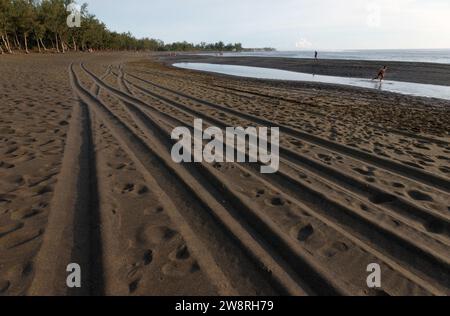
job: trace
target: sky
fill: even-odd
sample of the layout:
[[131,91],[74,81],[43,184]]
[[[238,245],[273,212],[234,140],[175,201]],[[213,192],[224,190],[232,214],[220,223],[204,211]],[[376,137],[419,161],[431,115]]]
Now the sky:
[[148,37],[162,39],[165,43],[184,40],[195,43],[223,41],[227,43],[241,42],[244,47],[273,47],[279,50],[319,49],[324,50],[359,49],[377,49],[450,48],[450,0],[125,0],[77,0],[78,3],[88,3],[88,9],[107,25],[110,30],[121,32],[129,31],[136,37]]

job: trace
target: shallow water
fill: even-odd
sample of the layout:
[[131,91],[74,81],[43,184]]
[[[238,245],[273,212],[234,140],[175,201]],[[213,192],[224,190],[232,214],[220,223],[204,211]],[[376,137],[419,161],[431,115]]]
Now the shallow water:
[[338,84],[353,86],[397,93],[415,96],[431,97],[450,100],[450,86],[444,86],[394,81],[383,81],[382,83],[368,79],[332,76],[318,75],[268,68],[230,65],[199,63],[175,63],[174,66],[180,68],[210,72],[236,76],[262,79],[285,80],[313,82],[323,83]]
[[[349,50],[327,51],[319,51],[319,59],[330,59],[353,60],[389,61],[418,62],[438,63],[450,64],[450,49],[402,49],[398,50],[390,49],[385,50]],[[244,56],[261,57],[275,57],[309,59],[314,57],[314,51],[306,50],[299,51],[283,51],[261,52],[227,52],[223,53],[223,57],[240,57]],[[216,54],[210,53],[204,55],[214,55]]]

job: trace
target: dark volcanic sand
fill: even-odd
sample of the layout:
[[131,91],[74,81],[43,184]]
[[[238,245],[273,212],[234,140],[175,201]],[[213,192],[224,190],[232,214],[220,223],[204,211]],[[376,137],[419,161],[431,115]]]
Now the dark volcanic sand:
[[[168,67],[149,54],[105,54],[26,55],[0,56],[0,233],[0,295],[331,295],[449,295],[450,257],[450,167],[450,102],[334,85],[259,80],[217,75]],[[272,175],[260,175],[258,166],[238,163],[219,163],[175,164],[171,158],[171,133],[175,127],[192,125],[195,118],[202,118],[206,126],[280,126],[280,171]],[[66,264],[74,262],[81,265],[84,285],[79,291],[66,288]],[[367,266],[378,262],[382,272],[382,289],[374,290],[367,287]]]

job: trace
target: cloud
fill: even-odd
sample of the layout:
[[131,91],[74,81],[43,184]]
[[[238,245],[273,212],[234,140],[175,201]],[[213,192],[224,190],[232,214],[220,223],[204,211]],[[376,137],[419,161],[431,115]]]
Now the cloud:
[[367,5],[367,14],[368,12],[367,19],[367,26],[371,28],[379,28],[381,25],[381,17],[382,11],[380,6],[376,3],[372,3]]
[[174,0],[170,1],[158,0],[149,1],[129,0],[125,6],[123,0],[76,0],[80,3],[89,2],[90,12],[95,14],[113,30],[120,32],[130,31],[138,37],[150,36],[169,42],[183,40],[194,42],[208,41],[242,42],[245,47],[274,47],[281,50],[307,49],[412,48],[439,48],[450,47],[450,0],[348,0],[344,1],[326,0],[214,0]]
[[299,49],[304,49],[311,48],[313,45],[310,41],[304,38],[302,38],[294,44]]

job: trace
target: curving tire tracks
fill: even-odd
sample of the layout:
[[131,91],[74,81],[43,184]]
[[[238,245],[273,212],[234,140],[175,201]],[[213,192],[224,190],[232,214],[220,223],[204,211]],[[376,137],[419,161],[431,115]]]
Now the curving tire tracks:
[[[109,89],[113,92],[120,96],[122,98],[129,102],[131,101],[136,102],[136,99],[131,98],[129,95],[123,94],[123,92],[118,91],[113,88],[107,85],[103,84],[105,83],[97,82],[105,87],[103,88]],[[93,76],[93,80],[97,80],[98,82],[98,77],[97,79],[91,72],[91,76]],[[145,103],[144,106],[146,106]],[[87,70],[86,68],[85,70]],[[141,105],[142,107],[142,104]]]
[[[224,113],[229,117],[261,125],[276,126],[273,122],[189,95],[124,71],[122,65],[108,67],[103,75],[97,76],[83,64],[78,67],[72,64],[69,71],[72,88],[80,103],[73,111],[63,163],[42,248],[38,256],[35,279],[28,293],[48,295],[100,295],[106,292],[107,283],[101,278],[108,265],[108,256],[102,256],[102,249],[108,242],[108,229],[100,229],[104,220],[97,207],[97,177],[95,167],[95,151],[92,141],[91,116],[102,122],[134,163],[150,188],[159,196],[170,218],[180,232],[198,263],[221,295],[247,295],[251,288],[260,287],[281,295],[366,295],[414,293],[437,295],[449,294],[450,259],[446,254],[450,244],[450,219],[446,214],[411,203],[406,199],[399,198],[382,205],[373,202],[374,198],[390,194],[378,186],[365,183],[330,166],[282,146],[280,172],[273,175],[261,175],[257,170],[259,164],[237,164],[227,167],[206,164],[176,164],[171,160],[170,149],[173,144],[169,133],[175,126],[191,126],[186,117],[201,117],[207,124],[225,128],[225,122],[183,102],[189,100]],[[342,240],[361,261],[381,262],[388,277],[387,292],[365,292],[363,282],[352,279],[348,273],[338,274],[342,267],[332,268],[331,263],[324,260],[316,249],[310,249],[287,232],[283,221],[241,192],[233,179],[242,173],[256,186],[264,187],[264,191],[278,192],[277,198],[291,205],[289,211],[280,210],[279,215],[305,219],[317,227],[336,245]],[[281,132],[329,151],[375,166],[399,176],[446,193],[450,191],[450,182],[442,177],[392,161],[286,126],[281,126]],[[70,261],[91,267],[85,276],[89,286],[80,291],[65,289],[65,263]],[[344,200],[366,205],[371,212],[359,211],[345,204]],[[89,89],[82,85],[78,73],[93,81]],[[101,94],[119,102],[120,108],[110,106]],[[111,75],[115,76],[118,89],[105,81]],[[58,271],[52,275],[51,289],[48,288],[48,274],[50,270]],[[310,180],[301,179],[294,174],[306,174]],[[61,253],[61,257],[49,259],[54,252]],[[400,223],[398,229],[392,226],[392,222]],[[143,83],[138,85],[127,78]],[[58,211],[66,205],[66,212]],[[252,92],[234,91],[239,94]]]

